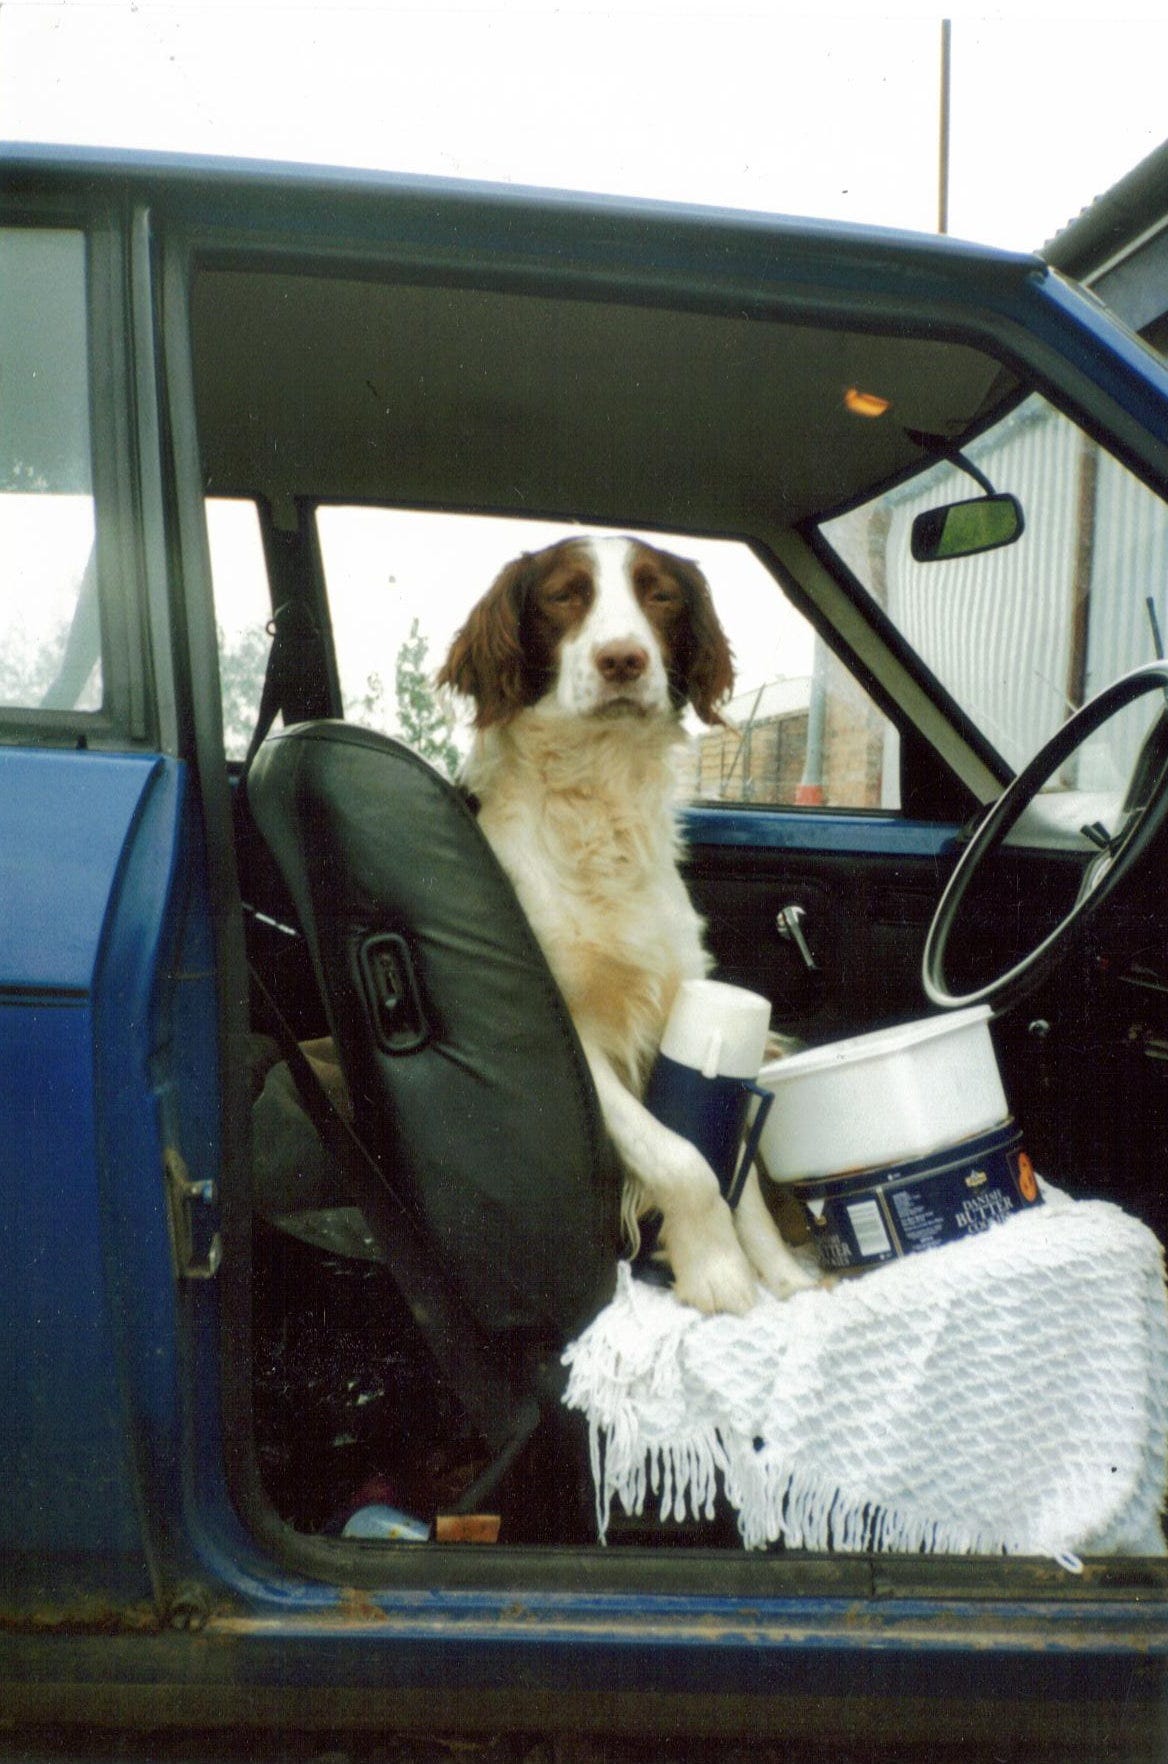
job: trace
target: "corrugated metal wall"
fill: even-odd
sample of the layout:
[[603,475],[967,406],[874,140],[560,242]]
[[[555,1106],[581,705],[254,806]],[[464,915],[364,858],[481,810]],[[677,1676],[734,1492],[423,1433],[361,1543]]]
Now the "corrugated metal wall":
[[1153,628],[1147,605],[1150,599],[1160,633],[1168,639],[1168,517],[1163,503],[1129,472],[1107,456],[1100,453],[1092,567],[1092,612],[1086,686],[1088,696],[1129,668],[1154,658]]
[[[1036,396],[969,452],[997,489],[1015,493],[1025,510],[1026,530],[1017,544],[977,557],[925,565],[912,561],[908,536],[914,516],[926,509],[978,493],[972,479],[948,464],[886,497],[880,509],[868,512],[870,534],[887,527],[883,584],[878,569],[862,575],[909,641],[1011,765],[1019,767],[1081,701],[1155,653],[1147,600],[1152,598],[1161,630],[1168,636],[1168,507],[1123,466],[1105,454],[1070,421]],[[1150,709],[1136,711],[1111,735],[1109,747],[1083,762],[1097,777],[1077,776],[1079,785],[1108,788],[1147,724]],[[855,529],[847,551],[856,567]]]

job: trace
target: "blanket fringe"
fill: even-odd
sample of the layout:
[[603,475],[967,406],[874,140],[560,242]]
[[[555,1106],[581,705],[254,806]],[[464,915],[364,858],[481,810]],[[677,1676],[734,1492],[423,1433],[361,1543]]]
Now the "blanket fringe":
[[[615,1499],[629,1517],[643,1517],[651,1498],[661,1521],[713,1520],[720,1483],[736,1513],[744,1547],[754,1550],[781,1542],[793,1549],[862,1553],[885,1551],[991,1555],[1029,1553],[1027,1540],[997,1536],[980,1529],[947,1524],[903,1508],[884,1508],[850,1495],[800,1468],[767,1458],[763,1450],[749,1455],[730,1449],[716,1427],[669,1442],[641,1440],[635,1428],[601,1425],[592,1419],[588,1427],[599,1542],[606,1543]],[[1063,1550],[1067,1568],[1078,1568],[1077,1559]]]

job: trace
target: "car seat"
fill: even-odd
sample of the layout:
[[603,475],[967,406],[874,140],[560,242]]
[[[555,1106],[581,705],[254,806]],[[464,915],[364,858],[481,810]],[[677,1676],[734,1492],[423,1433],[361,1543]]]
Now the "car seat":
[[310,950],[319,990],[353,1103],[352,1124],[316,1104],[354,1204],[360,1207],[441,1368],[493,1456],[477,1496],[498,1478],[562,1389],[559,1350],[611,1296],[618,1253],[621,1176],[570,1016],[509,882],[461,793],[403,743],[359,727],[327,719],[291,726],[264,738],[247,773],[250,813],[283,878]]

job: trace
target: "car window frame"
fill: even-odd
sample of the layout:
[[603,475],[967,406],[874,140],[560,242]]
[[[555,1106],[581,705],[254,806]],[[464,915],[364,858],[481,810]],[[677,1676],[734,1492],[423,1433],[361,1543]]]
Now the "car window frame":
[[[207,1444],[220,1452],[231,1498],[256,1548],[288,1572],[372,1587],[511,1585],[557,1589],[573,1581],[576,1551],[553,1552],[550,1558],[520,1547],[496,1558],[467,1555],[439,1564],[404,1551],[358,1556],[333,1540],[290,1531],[272,1507],[259,1479],[253,1424],[249,1326],[235,1327],[251,1314],[250,1092],[246,1079],[247,967],[241,900],[232,833],[232,769],[224,756],[213,595],[194,389],[193,282],[205,263],[290,264],[261,241],[243,247],[213,230],[185,228],[180,221],[167,226],[162,241],[158,298],[174,532],[192,683],[185,746],[199,775],[216,928],[221,1030],[221,1140],[223,1156],[219,1193],[223,1254],[218,1279],[225,1329],[218,1368],[224,1426]],[[868,1582],[864,1564],[828,1554],[801,1561],[737,1558],[725,1565],[703,1551],[702,1584],[742,1595],[784,1592],[820,1597],[863,1592]],[[670,1589],[688,1581],[693,1570],[667,1550],[631,1558],[588,1547],[589,1573],[619,1592]],[[783,594],[806,616],[888,716],[894,708],[890,695],[872,693],[857,655],[845,645],[776,554],[759,536],[726,532],[753,548]],[[330,246],[314,254],[301,243],[286,257],[306,274],[353,275],[356,265]],[[324,609],[322,632],[336,706],[340,701],[322,560],[313,541],[311,594]],[[777,805],[751,814],[796,815],[824,826],[845,811]],[[363,257],[365,273],[401,274],[389,253],[383,262]],[[216,493],[254,498],[254,488],[225,482]],[[892,825],[906,818],[902,809],[864,811]],[[729,827],[739,805],[718,805]],[[265,533],[273,511],[258,497]],[[296,515],[302,522],[315,500],[299,502]],[[213,1482],[219,1466],[205,1462],[203,1473]],[[269,555],[269,580],[277,593]]]
[[[189,293],[196,273],[207,262],[265,263],[318,275],[403,275],[402,258],[389,247],[380,256],[368,247],[350,255],[330,241],[313,250],[302,237],[282,247],[260,231],[244,243],[228,228],[205,224],[186,230],[179,221],[164,244],[162,314],[180,552],[187,604],[207,627],[195,637],[204,662],[214,651],[215,635],[194,407]],[[228,1476],[240,1518],[262,1555],[295,1572],[368,1588],[560,1588],[575,1585],[580,1555],[576,1550],[463,1553],[455,1560],[422,1559],[410,1550],[360,1552],[332,1540],[288,1533],[259,1487],[249,1424],[238,1425],[250,1412],[249,1361],[236,1347],[229,1327],[230,1350],[220,1362],[228,1438],[211,1442],[226,1453]],[[869,1596],[871,1569],[867,1560],[826,1555],[800,1560],[776,1557],[712,1559],[703,1552],[697,1564],[678,1555],[604,1552],[584,1550],[592,1585],[622,1593],[683,1590],[724,1591],[726,1596]],[[880,1559],[881,1588],[941,1587],[947,1595],[1000,1601],[1005,1587],[1027,1594],[1043,1582],[1043,1568],[991,1559],[945,1559],[925,1565]],[[790,561],[782,561],[787,539],[806,552],[809,536],[792,526],[774,534],[732,535],[756,546],[790,598],[832,642],[831,646],[888,715],[894,715],[895,695],[829,617],[828,613]],[[225,1179],[222,1198],[225,1244],[231,1245],[233,1217],[246,1236],[246,1186],[236,1191]],[[250,1283],[250,1269],[228,1247],[221,1275],[227,1319],[239,1282]],[[212,760],[216,708],[202,707],[201,736],[192,749],[201,770]],[[220,733],[218,778],[204,778],[204,800],[229,801]],[[230,843],[221,844],[221,822],[213,828],[212,859],[235,873]],[[777,806],[771,812],[818,819],[841,811]],[[852,617],[880,642],[868,608],[856,599]],[[239,1028],[238,1014],[223,1030],[225,1048]],[[836,593],[848,587],[816,560]],[[243,486],[225,485],[222,494],[254,494]],[[904,818],[904,811],[871,811],[887,819]],[[933,742],[939,760],[947,764],[942,748]],[[976,339],[988,349],[988,333]],[[477,259],[466,274],[482,269]]]
[[128,289],[127,238],[115,207],[107,202],[84,205],[46,196],[39,201],[10,195],[0,203],[0,227],[80,233],[84,249],[90,456],[101,639],[102,703],[92,711],[21,706],[0,706],[0,744],[64,745],[114,750],[150,746],[155,736],[145,652],[145,626],[140,544],[141,516],[137,462],[133,333]]

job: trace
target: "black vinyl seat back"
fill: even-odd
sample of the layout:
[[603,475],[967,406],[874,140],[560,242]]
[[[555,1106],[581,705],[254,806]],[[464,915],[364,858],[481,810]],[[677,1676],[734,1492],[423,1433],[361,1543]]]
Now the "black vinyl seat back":
[[402,743],[353,725],[321,720],[269,734],[251,766],[246,789],[254,821],[279,866],[309,944],[330,1026],[353,1098],[357,1131],[392,1189],[414,1215],[447,1280],[481,1329],[561,1342],[581,1327],[611,1295],[619,1241],[620,1170],[602,1123],[591,1078],[565,1005],[511,886],[460,793]]

